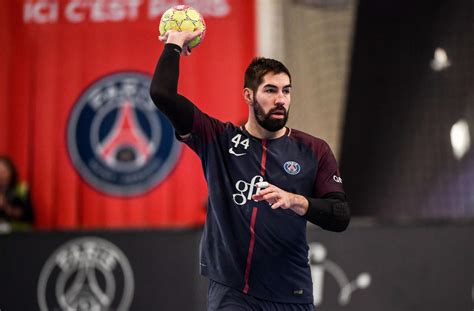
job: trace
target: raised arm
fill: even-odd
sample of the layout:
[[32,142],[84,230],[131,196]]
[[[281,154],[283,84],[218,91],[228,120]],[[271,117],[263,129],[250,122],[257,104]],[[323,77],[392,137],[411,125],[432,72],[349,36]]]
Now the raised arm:
[[190,133],[192,129],[194,109],[197,109],[193,103],[183,96],[179,95],[177,91],[179,75],[179,71],[180,55],[190,55],[190,51],[186,44],[200,34],[200,31],[190,32],[184,32],[170,31],[165,36],[160,37],[160,41],[165,42],[165,46],[156,67],[150,87],[150,94],[151,98],[157,107],[161,111],[168,117],[179,135],[184,136]]

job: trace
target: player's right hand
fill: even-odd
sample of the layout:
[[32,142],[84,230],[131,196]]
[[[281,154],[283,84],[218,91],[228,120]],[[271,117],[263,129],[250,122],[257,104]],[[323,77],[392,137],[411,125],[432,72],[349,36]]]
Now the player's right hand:
[[191,50],[188,46],[189,42],[196,38],[197,36],[201,35],[202,31],[198,30],[192,32],[188,31],[183,31],[169,30],[162,36],[158,37],[161,42],[168,43],[176,44],[182,48],[182,54],[186,56],[191,55]]

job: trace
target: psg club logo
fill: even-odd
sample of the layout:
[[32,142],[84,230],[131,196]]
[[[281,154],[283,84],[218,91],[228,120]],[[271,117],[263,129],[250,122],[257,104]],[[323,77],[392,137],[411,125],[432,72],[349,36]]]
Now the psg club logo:
[[174,131],[168,119],[156,109],[149,96],[149,89],[151,80],[149,76],[135,72],[122,72],[106,76],[95,82],[85,90],[76,103],[69,119],[67,137],[69,154],[73,164],[83,179],[99,191],[116,196],[128,196],[139,195],[156,186],[167,177],[174,167],[180,153],[181,148],[179,143],[174,136]]
[[129,310],[134,294],[134,278],[132,268],[127,257],[118,247],[106,240],[95,237],[84,237],[69,241],[62,245],[48,258],[41,271],[37,287],[38,303],[41,311],[55,310]]
[[295,175],[299,173],[301,169],[301,168],[300,164],[294,161],[286,161],[283,166],[285,171],[289,174],[291,175]]

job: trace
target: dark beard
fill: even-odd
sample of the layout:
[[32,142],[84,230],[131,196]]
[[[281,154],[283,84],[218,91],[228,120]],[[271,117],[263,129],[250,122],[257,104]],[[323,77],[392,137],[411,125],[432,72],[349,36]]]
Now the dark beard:
[[[285,108],[281,107],[272,108],[266,115],[260,105],[254,97],[253,102],[253,106],[254,114],[259,125],[268,131],[273,132],[279,131],[281,129],[286,125],[289,116],[289,112]],[[280,119],[272,119],[271,114],[277,111],[281,111],[284,112],[284,118]]]

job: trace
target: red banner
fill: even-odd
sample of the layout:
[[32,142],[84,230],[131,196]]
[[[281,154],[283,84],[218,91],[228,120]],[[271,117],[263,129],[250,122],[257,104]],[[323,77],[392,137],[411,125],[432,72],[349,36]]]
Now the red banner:
[[30,184],[36,218],[36,227],[42,229],[137,227],[176,227],[198,225],[204,222],[207,191],[199,159],[189,149],[169,138],[169,126],[155,108],[151,109],[147,88],[163,45],[157,40],[159,19],[166,9],[177,4],[191,5],[204,15],[207,29],[203,43],[193,51],[193,56],[181,60],[180,91],[206,112],[221,119],[240,123],[246,118],[247,108],[242,99],[243,74],[246,66],[255,53],[254,1],[224,0],[217,1],[111,0],[13,0],[0,2],[0,60],[0,154],[10,155],[18,167],[22,179]]

